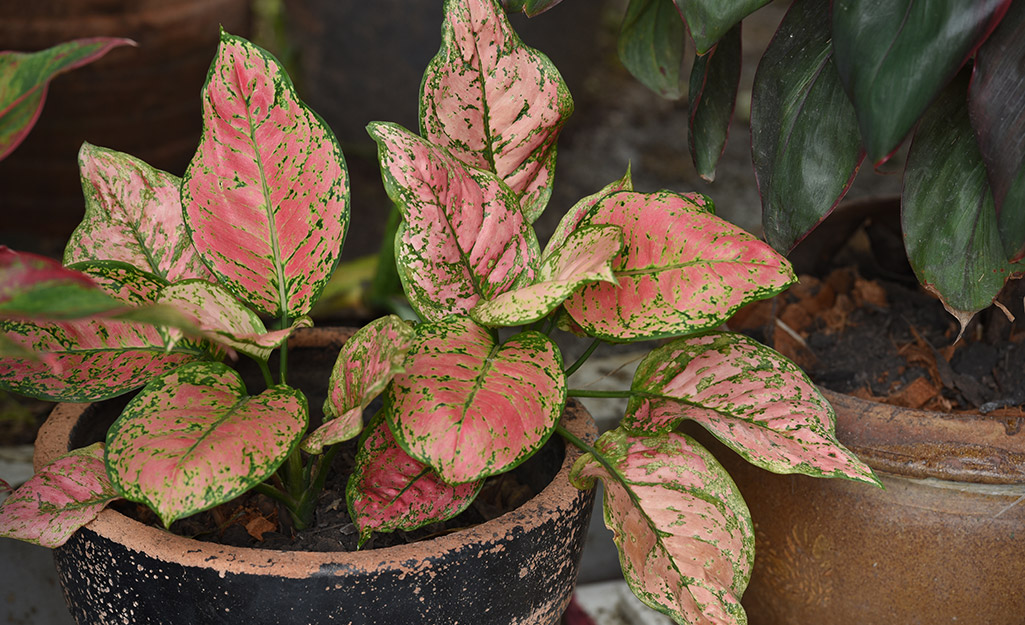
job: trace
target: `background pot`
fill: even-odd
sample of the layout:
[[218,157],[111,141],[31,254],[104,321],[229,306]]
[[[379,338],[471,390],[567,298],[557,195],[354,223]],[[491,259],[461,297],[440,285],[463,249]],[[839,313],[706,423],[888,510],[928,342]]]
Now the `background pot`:
[[[529,462],[540,470],[543,489],[523,506],[489,522],[434,539],[400,546],[352,553],[285,552],[227,547],[183,538],[137,522],[108,509],[54,553],[72,614],[81,625],[123,620],[134,624],[271,623],[379,623],[556,624],[571,596],[594,494],[572,488],[567,475],[579,452],[565,447],[557,436]],[[45,425],[37,444],[36,467],[69,449],[97,439],[117,410],[104,416],[101,404],[87,406],[59,405]],[[294,368],[310,364],[322,387],[344,335],[329,336],[330,349],[324,350],[323,331],[299,332],[289,351]],[[594,422],[577,403],[569,403],[562,424],[589,441],[595,436]]]

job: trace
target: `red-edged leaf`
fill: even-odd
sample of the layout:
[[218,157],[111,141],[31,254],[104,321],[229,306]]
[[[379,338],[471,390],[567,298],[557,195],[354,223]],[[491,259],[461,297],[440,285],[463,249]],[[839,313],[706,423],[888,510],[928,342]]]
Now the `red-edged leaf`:
[[735,226],[713,215],[706,197],[696,194],[682,195],[664,191],[652,194],[621,192],[607,196],[594,207],[581,224],[616,224],[623,229],[624,249],[613,263],[613,273],[619,284],[595,283],[584,286],[565,302],[566,310],[589,335],[617,340],[635,340],[679,335],[717,326],[747,302],[776,294],[794,281],[795,277],[789,263],[767,245]]
[[737,95],[741,70],[741,28],[739,24],[732,29],[705,55],[697,57],[691,70],[689,85],[689,148],[697,173],[708,182],[714,181],[716,166],[725,149],[728,133]]
[[172,282],[189,278],[214,280],[193,247],[183,219],[180,191],[181,180],[176,176],[153,168],[135,157],[85,143],[79,151],[79,163],[86,206],[86,215],[69,240],[63,257],[66,264],[96,260],[110,260],[123,261]]
[[326,422],[303,441],[302,449],[308,453],[321,453],[323,447],[352,438],[360,432],[363,426],[363,411],[375,398],[381,394],[395,375],[403,371],[403,363],[413,339],[413,329],[399,317],[392,315],[378,319],[363,327],[347,340],[338,355],[329,380],[328,395],[323,408]]
[[606,526],[613,530],[624,576],[634,593],[646,604],[682,623],[743,625],[748,621],[739,600],[749,580],[754,560],[754,532],[748,508],[728,474],[708,451],[686,435],[667,433],[660,436],[630,436],[620,428],[603,434],[594,446],[604,462],[587,453],[574,464],[570,479],[579,487],[590,488],[598,478],[604,483],[604,516]]
[[478,322],[487,326],[516,326],[531,323],[546,316],[558,307],[580,286],[596,281],[615,282],[610,261],[621,251],[623,243],[622,233],[617,226],[589,226],[574,231],[562,246],[553,252],[542,264],[535,283],[525,287],[508,291],[491,300],[477,305],[469,314]]
[[959,320],[963,329],[976,312],[990,306],[1013,270],[1006,258],[998,230],[993,196],[988,184],[985,167],[969,122],[968,107],[964,96],[969,76],[967,69],[944,92],[923,118],[917,130],[908,155],[902,197],[902,226],[908,258],[919,280],[925,287],[938,295],[948,311]]
[[628,165],[627,171],[622,178],[608,184],[598,192],[581,199],[568,211],[564,215],[546,245],[542,255],[542,260],[547,260],[554,252],[562,247],[572,233],[577,229],[581,222],[594,207],[607,196],[619,191],[632,191],[633,187],[630,169]]
[[12,492],[14,489],[9,483],[2,479],[0,479],[0,494],[6,494]]
[[6,51],[0,53],[0,160],[6,157],[24,140],[41,113],[50,81],[60,74],[90,63],[100,58],[113,48],[125,45],[136,45],[134,41],[128,39],[107,37],[95,37],[69,41],[38,52],[30,53]]
[[72,451],[44,467],[0,504],[0,536],[13,538],[51,548],[63,545],[74,532],[91,521],[111,502],[120,497],[109,480],[103,460],[103,444],[97,443],[88,447]]
[[299,100],[288,77],[274,58],[249,42],[222,32],[220,46],[203,91],[204,127],[200,145],[184,176],[181,200],[196,249],[218,280],[240,299],[268,315],[297,317],[307,314],[334,270],[348,226],[348,177],[341,150],[329,127]]
[[849,189],[865,156],[853,106],[845,93],[835,66],[829,30],[829,4],[818,0],[797,0],[791,6],[760,62],[753,86],[751,112],[752,156],[761,199],[766,240],[777,250],[787,252],[832,211]]
[[425,139],[448,150],[464,163],[496,173],[517,195],[525,218],[532,223],[543,212],[550,196],[556,156],[556,142],[563,123],[573,110],[572,98],[558,71],[545,55],[524,45],[512,28],[496,0],[446,0],[441,49],[425,71],[420,100],[421,127]]
[[524,219],[509,188],[491,173],[467,166],[443,149],[435,146],[395,124],[373,123],[367,129],[377,142],[384,183],[389,196],[400,207],[404,221],[396,237],[398,270],[410,302],[424,320],[437,321],[449,315],[466,313],[482,299],[490,299],[518,284],[533,279],[540,250],[534,231]]
[[633,393],[623,426],[649,433],[671,431],[683,419],[693,419],[747,460],[764,469],[778,473],[801,473],[818,477],[842,477],[877,484],[871,470],[835,439],[835,413],[801,369],[776,352],[743,335],[727,333],[709,333],[703,335],[678,339],[651,352],[638,367],[631,389]]
[[1007,257],[1018,261],[1025,255],[1025,142],[1021,141],[1022,130],[1025,126],[1025,69],[1021,62],[1025,55],[1025,3],[1013,3],[996,30],[979,50],[975,62],[969,93],[969,108],[972,126],[975,132],[982,157],[986,165],[987,175],[994,197],[999,229]]
[[152,381],[131,401],[108,431],[106,459],[112,481],[127,499],[148,504],[167,526],[177,519],[231,500],[271,476],[297,445],[307,423],[308,413],[306,398],[299,391],[282,385],[272,387],[257,396],[247,396],[244,383],[235,371],[221,363],[204,362],[189,364]]
[[726,2],[719,0],[675,0],[677,7],[686,22],[698,55],[703,55],[709,52],[744,18],[769,2],[769,0],[733,0]]
[[560,351],[551,340],[538,332],[525,332],[512,337],[500,345],[494,343],[488,331],[466,317],[451,317],[441,322],[418,326],[416,340],[404,364],[406,371],[394,378],[387,394],[389,424],[403,448],[413,457],[431,466],[449,483],[471,482],[513,468],[528,457],[544,443],[552,432],[564,406],[566,391]]
[[865,147],[870,158],[878,166],[889,158],[938,94],[980,44],[992,31],[1010,4],[1010,0],[979,0],[971,3],[960,0],[836,0],[832,5],[832,34],[836,68],[855,108]]
[[371,421],[361,441],[355,464],[346,489],[349,513],[359,531],[359,542],[361,546],[368,540],[373,532],[387,532],[399,530],[411,530],[456,516],[470,504],[480,490],[484,480],[455,485],[447,484],[427,465],[412,458],[397,444],[384,418],[379,415]]
[[672,0],[630,0],[618,36],[618,54],[623,65],[643,84],[663,97],[676,99],[682,96],[681,86],[682,78],[681,68],[685,51],[686,28]]

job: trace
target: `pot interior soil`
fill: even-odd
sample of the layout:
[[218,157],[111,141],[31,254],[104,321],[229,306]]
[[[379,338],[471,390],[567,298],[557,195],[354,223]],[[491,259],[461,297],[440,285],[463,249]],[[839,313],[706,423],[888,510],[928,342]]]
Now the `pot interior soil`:
[[748,306],[732,319],[729,327],[752,335],[796,361],[818,384],[835,391],[902,406],[936,411],[981,413],[1007,420],[1007,428],[1017,430],[1025,416],[1025,379],[1019,374],[1025,367],[1025,330],[1022,326],[1024,285],[1022,280],[1011,280],[998,300],[1004,308],[992,307],[977,315],[959,338],[960,326],[938,299],[921,288],[904,255],[895,212],[869,212],[867,216],[855,209],[855,218],[825,231],[821,239],[792,254],[801,281],[776,298]]

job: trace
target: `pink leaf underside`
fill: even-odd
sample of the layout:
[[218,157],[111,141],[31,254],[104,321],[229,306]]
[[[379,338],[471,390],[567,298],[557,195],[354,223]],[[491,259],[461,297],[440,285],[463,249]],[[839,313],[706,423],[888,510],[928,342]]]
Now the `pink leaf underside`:
[[776,294],[796,279],[790,264],[766,244],[705,209],[706,198],[698,194],[682,195],[664,191],[651,194],[624,192],[611,194],[598,203],[581,224],[614,224],[624,228],[624,249],[613,264],[618,284],[596,283],[583,287],[564,304],[574,320],[591,335],[617,340],[633,340],[681,335],[717,326],[747,302]]
[[306,425],[308,412],[305,398],[299,391],[283,386],[270,387],[258,396],[246,397],[245,386],[237,373],[221,363],[201,362],[188,365],[152,381],[128,405],[108,433],[106,458],[113,482],[129,499],[145,503],[155,510],[166,526],[177,519],[232,499],[269,477],[280,465],[296,445]]
[[425,72],[421,95],[421,117],[426,139],[449,150],[463,162],[496,173],[516,193],[527,221],[532,224],[543,211],[550,195],[555,162],[557,138],[562,125],[573,109],[572,98],[558,71],[546,56],[522,43],[515,33],[501,8],[491,1],[452,0],[447,2],[442,47]]
[[[94,401],[111,397],[141,386],[155,376],[203,356],[202,350],[187,344],[167,352],[164,339],[157,327],[146,323],[100,319],[83,319],[35,324],[11,321],[0,324],[7,338],[18,347],[35,354],[44,354],[44,358],[25,357],[0,359],[0,385],[21,394],[63,401]],[[152,303],[163,283],[157,278],[123,263],[99,262],[76,265],[96,284],[110,295],[127,304],[140,305]]]
[[656,437],[630,437],[618,428],[603,435],[594,447],[611,461],[621,478],[615,479],[588,453],[573,467],[573,482],[584,487],[600,477],[605,487],[604,517],[619,550],[623,574],[634,593],[646,604],[672,617],[679,623],[737,625],[748,622],[739,601],[750,577],[754,556],[754,534],[748,509],[734,483],[709,452],[685,435],[669,433]]
[[632,191],[633,187],[631,174],[629,166],[624,176],[620,179],[608,184],[598,192],[581,199],[563,216],[549,240],[542,255],[542,260],[546,260],[557,250],[563,246],[574,231],[579,227],[580,223],[595,206],[607,196],[620,191]]
[[0,52],[0,161],[21,144],[39,118],[44,105],[50,81],[60,74],[96,61],[112,49],[124,45],[136,46],[135,42],[129,39],[108,37],[91,37],[64,42],[45,50],[30,53],[9,51]]
[[465,314],[482,299],[490,299],[522,282],[532,280],[540,252],[535,233],[524,219],[509,188],[490,173],[464,165],[447,152],[394,124],[377,123],[371,125],[370,132],[379,145],[379,156],[386,189],[401,210],[404,221],[397,237],[397,264],[411,302],[425,320],[438,321],[451,314]]
[[111,484],[104,465],[102,444],[98,443],[89,447],[70,452],[42,469],[0,504],[0,536],[13,538],[52,548],[63,545],[74,532],[94,519],[104,507],[119,496]]
[[578,288],[584,284],[596,281],[615,282],[611,262],[622,248],[622,234],[619,228],[614,226],[589,226],[574,232],[560,248],[552,253],[542,264],[535,283],[529,286],[505,292],[493,299],[479,304],[470,313],[475,320],[486,326],[513,326],[531,323],[546,316],[555,309]]
[[[170,285],[162,291],[158,301],[169,305],[197,319],[200,328],[209,340],[264,361],[268,359],[273,349],[284,343],[295,327],[268,332],[262,320],[253,312],[238,301],[222,286],[201,280],[187,280]],[[181,332],[172,332],[172,339],[176,340],[181,337]]]
[[184,223],[180,195],[180,178],[153,168],[132,156],[85,143],[80,150],[79,163],[86,203],[86,215],[71,237],[65,249],[64,262],[68,264],[92,260],[114,260],[126,262],[172,282],[191,278],[214,279],[194,249]]
[[512,337],[500,346],[493,343],[489,332],[466,317],[453,317],[442,322],[417,327],[417,338],[404,364],[406,372],[396,376],[389,388],[390,424],[403,447],[410,455],[431,466],[449,483],[469,482],[502,472],[517,465],[547,440],[561,414],[566,398],[565,380],[558,348],[545,336],[536,332],[525,332]]
[[446,520],[462,512],[474,499],[482,486],[483,480],[454,485],[446,483],[426,465],[410,457],[396,442],[384,418],[376,418],[369,424],[367,434],[362,441],[346,490],[350,514],[359,531],[361,545],[369,539],[372,532],[387,532],[399,530],[412,530],[434,522]]
[[345,342],[339,353],[332,371],[328,388],[328,396],[324,404],[325,423],[303,440],[303,450],[309,453],[321,453],[324,447],[352,438],[358,434],[363,426],[363,411],[375,398],[381,394],[395,375],[404,370],[402,366],[413,339],[413,329],[396,315],[390,315],[376,320],[365,326]]
[[341,149],[329,128],[298,99],[291,84],[274,59],[246,41],[222,32],[221,44],[203,93],[204,128],[199,147],[185,174],[182,190],[185,219],[192,232],[195,247],[221,283],[242,300],[270,316],[302,316],[308,312],[333,272],[348,225],[348,180]]
[[682,419],[691,419],[701,424],[732,449],[757,466],[778,473],[802,473],[815,476],[845,477],[876,484],[872,471],[837,441],[834,432],[835,416],[831,407],[808,378],[797,366],[774,351],[743,335],[728,333],[710,333],[676,340],[651,352],[639,366],[632,387],[637,395],[631,400],[624,426],[640,431],[655,432],[672,430]]

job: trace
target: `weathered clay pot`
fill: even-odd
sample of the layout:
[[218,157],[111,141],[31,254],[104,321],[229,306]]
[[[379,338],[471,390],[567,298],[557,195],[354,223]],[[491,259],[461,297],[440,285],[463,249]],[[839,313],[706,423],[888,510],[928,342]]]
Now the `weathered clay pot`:
[[[491,521],[444,536],[407,545],[349,553],[286,552],[229,547],[183,538],[143,524],[108,509],[54,553],[71,614],[81,624],[124,622],[136,625],[316,623],[389,624],[407,623],[470,624],[557,624],[572,592],[594,494],[571,487],[567,474],[579,453],[556,436],[532,459],[543,489],[523,506]],[[101,405],[68,405],[57,406],[40,435],[35,461],[37,468],[68,449],[95,439]],[[302,331],[289,349],[293,370],[303,361],[319,358],[330,363],[346,334],[331,337],[332,349],[324,350],[323,331]],[[577,435],[590,440],[595,436],[594,422],[578,403],[570,402],[561,423]],[[329,368],[318,368],[325,382]]]
[[1025,438],[1016,425],[977,415],[953,415],[902,408],[823,391],[837,412],[837,437],[875,470],[886,489],[844,480],[775,475],[753,467],[720,445],[710,444],[731,473],[749,505],[756,527],[756,560],[751,583],[743,598],[752,625],[833,624],[1021,624],[1025,610],[1025,596],[1020,591],[1020,580],[1025,578]]

